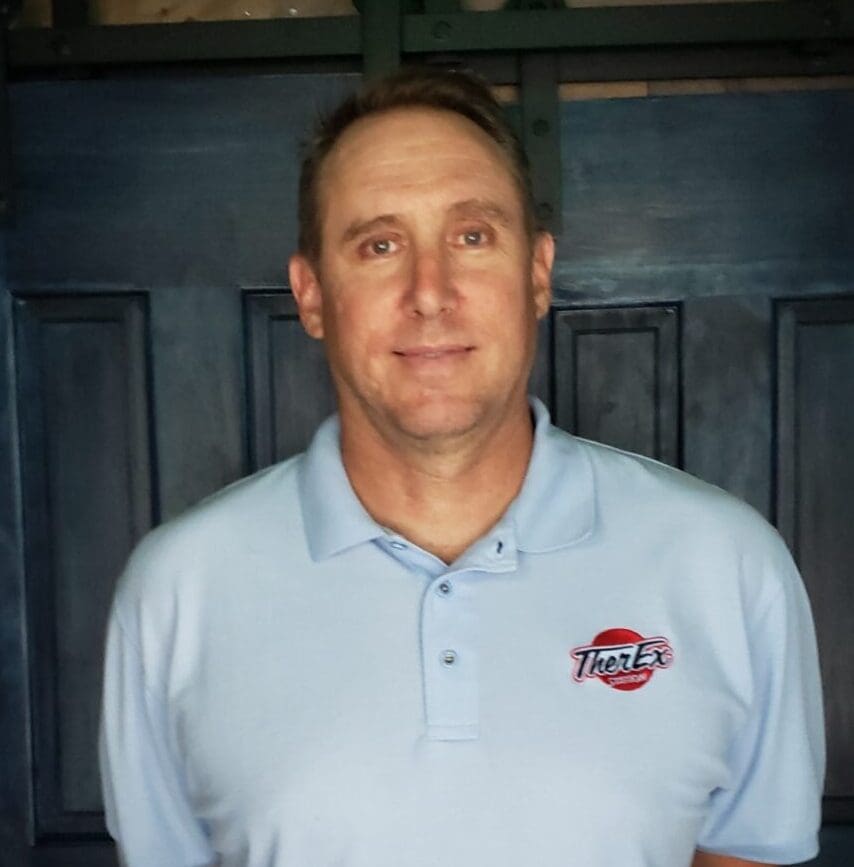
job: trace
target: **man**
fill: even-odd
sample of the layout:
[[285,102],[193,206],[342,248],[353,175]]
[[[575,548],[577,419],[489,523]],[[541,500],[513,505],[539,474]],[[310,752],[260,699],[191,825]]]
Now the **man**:
[[551,426],[544,405],[525,397],[538,320],[549,310],[553,239],[535,226],[525,159],[487,88],[461,74],[412,70],[386,80],[349,100],[326,120],[303,167],[300,192],[300,251],[290,262],[290,282],[306,332],[325,343],[340,410],[318,430],[308,452],[232,486],[146,538],[134,554],[117,590],[108,645],[101,749],[108,825],[130,867],[279,867],[469,865],[496,867],[713,867],[802,861],[815,855],[823,765],[821,704],[812,624],[801,581],[780,538],[751,509],[718,490],[650,460],[572,438]]

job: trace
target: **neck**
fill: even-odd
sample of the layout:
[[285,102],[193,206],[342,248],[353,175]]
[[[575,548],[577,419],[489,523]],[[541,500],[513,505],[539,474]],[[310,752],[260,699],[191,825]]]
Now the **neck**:
[[515,410],[492,425],[482,425],[468,434],[437,446],[420,442],[392,441],[371,424],[355,424],[342,415],[341,424],[342,459],[352,487],[369,514],[380,524],[398,533],[449,564],[497,522],[520,490],[528,465],[533,443],[533,434],[528,405],[523,401]]

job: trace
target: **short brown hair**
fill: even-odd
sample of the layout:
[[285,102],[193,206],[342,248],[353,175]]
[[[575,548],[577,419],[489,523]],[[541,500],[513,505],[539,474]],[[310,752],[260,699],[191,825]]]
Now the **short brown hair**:
[[324,161],[345,130],[360,118],[400,108],[421,107],[455,112],[477,124],[499,147],[507,159],[522,200],[524,223],[529,237],[533,238],[539,228],[536,220],[528,160],[520,141],[501,107],[485,82],[469,73],[429,67],[406,67],[380,79],[348,97],[332,111],[319,119],[313,139],[302,162],[298,199],[299,251],[315,264],[319,263],[322,232],[319,199],[319,180]]

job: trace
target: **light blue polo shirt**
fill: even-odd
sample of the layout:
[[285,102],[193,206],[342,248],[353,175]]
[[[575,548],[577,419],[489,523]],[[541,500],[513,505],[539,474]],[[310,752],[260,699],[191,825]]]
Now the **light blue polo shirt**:
[[689,867],[695,848],[771,863],[796,863],[815,855],[824,762],[821,699],[813,627],[802,583],[782,540],[751,508],[712,486],[650,460],[572,437],[552,426],[544,406],[535,400],[535,447],[521,492],[499,523],[450,566],[374,522],[353,493],[341,462],[337,419],[322,424],[308,452],[233,485],[146,537],[132,556],[118,587],[109,629],[101,744],[107,823],[129,867],[519,867]]

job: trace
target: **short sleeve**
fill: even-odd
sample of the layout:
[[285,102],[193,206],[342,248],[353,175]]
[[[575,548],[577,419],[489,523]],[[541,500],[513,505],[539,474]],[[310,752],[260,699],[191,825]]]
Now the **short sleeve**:
[[168,736],[166,708],[161,700],[146,688],[138,649],[125,630],[114,605],[108,630],[99,750],[107,828],[118,845],[121,862],[127,867],[205,867],[215,862],[215,855],[200,824],[192,814],[177,761]]
[[770,587],[769,600],[747,625],[753,698],[748,719],[735,740],[729,754],[730,782],[711,794],[709,811],[698,845],[704,851],[775,864],[791,864],[809,860],[817,854],[825,760],[822,699],[814,628],[806,593],[793,561],[781,540],[775,535],[774,546],[762,564],[766,586]]

